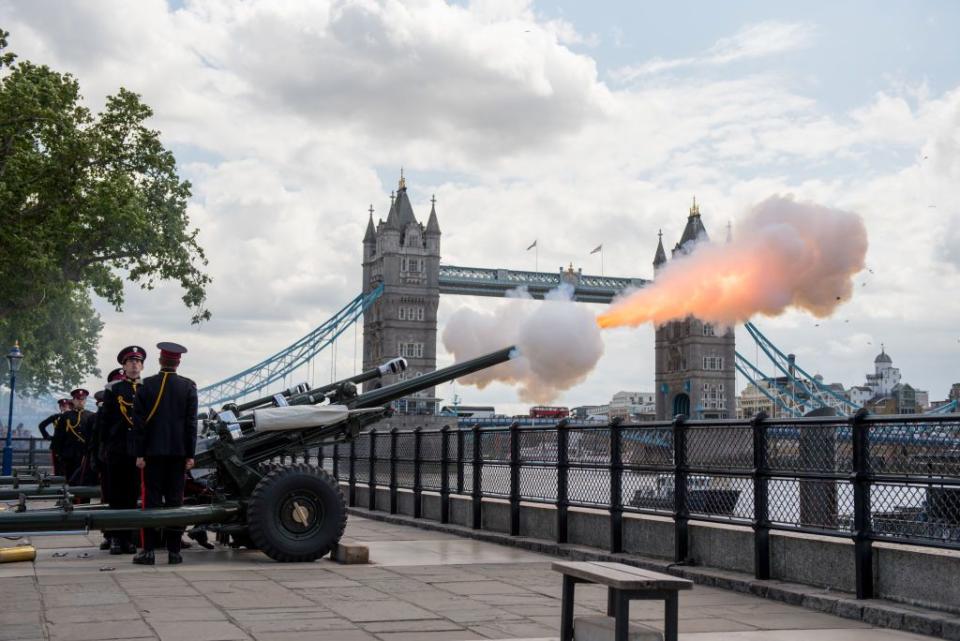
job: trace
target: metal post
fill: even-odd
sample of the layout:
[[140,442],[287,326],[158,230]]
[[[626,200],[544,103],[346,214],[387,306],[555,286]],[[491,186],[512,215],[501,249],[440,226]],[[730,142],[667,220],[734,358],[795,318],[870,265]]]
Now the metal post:
[[450,428],[446,424],[441,431],[441,463],[440,467],[441,479],[441,487],[440,491],[441,501],[440,523],[449,523],[449,507],[450,497],[449,466]]
[[687,483],[686,419],[685,415],[677,415],[673,422],[674,460],[674,501],[675,543],[674,562],[681,562],[687,560],[689,547],[688,532]]
[[369,467],[368,480],[368,509],[372,511],[376,510],[376,476],[377,454],[376,448],[377,444],[377,432],[376,428],[371,428],[369,432],[369,442],[368,463]]
[[464,430],[458,427],[456,435],[457,437],[457,459],[456,463],[457,469],[457,493],[461,496],[464,492],[464,449],[465,437]]
[[28,459],[28,466],[32,469],[36,469],[36,443],[37,439],[35,437],[31,437],[30,439]]
[[320,445],[316,450],[317,454],[317,466],[320,470],[324,468],[324,446]]
[[870,472],[869,447],[869,426],[865,420],[868,413],[865,409],[860,409],[850,420],[852,444],[853,468],[851,479],[853,483],[854,501],[854,531],[853,536],[855,547],[856,595],[858,599],[868,599],[874,597],[873,580],[873,561],[871,531]]
[[770,578],[770,551],[769,540],[770,536],[768,500],[768,481],[769,483],[767,430],[764,423],[767,418],[766,412],[760,411],[751,422],[753,439],[753,475],[754,517],[752,523],[754,534],[754,558],[755,578],[765,580]]
[[480,429],[479,425],[472,428],[473,438],[473,468],[472,491],[472,525],[473,529],[480,529],[482,526],[482,459]]
[[2,475],[10,475],[12,471],[12,460],[13,456],[12,445],[12,433],[13,411],[15,391],[16,373],[11,364],[10,373],[10,397],[7,430],[6,438],[2,456]]
[[389,484],[390,506],[389,508],[390,514],[396,514],[398,510],[398,489],[397,466],[398,432],[397,427],[392,427],[390,431],[390,473]]
[[518,536],[520,529],[520,444],[519,423],[515,421],[510,426],[509,430],[510,438],[510,488],[509,492],[510,512],[510,536]]
[[569,505],[568,492],[568,472],[569,468],[568,457],[568,420],[561,420],[557,426],[557,506],[556,539],[557,543],[566,543],[568,536],[568,509]]
[[611,553],[618,553],[622,551],[623,512],[622,495],[622,474],[623,470],[620,425],[623,421],[619,417],[611,420],[609,424],[610,452],[610,537],[609,548]]
[[414,430],[414,468],[413,497],[414,503],[413,507],[414,513],[414,518],[420,518],[422,513],[421,504],[421,496],[422,492],[421,481],[421,456],[422,434],[422,428],[418,426]]
[[348,505],[353,508],[356,504],[356,476],[355,472],[356,452],[356,439],[350,441],[348,464]]
[[335,443],[333,446],[332,459],[332,474],[339,482],[339,444]]

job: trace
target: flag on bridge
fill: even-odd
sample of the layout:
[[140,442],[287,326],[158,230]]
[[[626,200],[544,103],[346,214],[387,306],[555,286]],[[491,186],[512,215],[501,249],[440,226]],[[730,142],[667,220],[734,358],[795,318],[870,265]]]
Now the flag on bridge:
[[599,245],[589,253],[592,255],[602,251],[602,245],[603,244]]
[[535,240],[531,245],[526,248],[527,251],[536,247],[537,245],[537,240]]

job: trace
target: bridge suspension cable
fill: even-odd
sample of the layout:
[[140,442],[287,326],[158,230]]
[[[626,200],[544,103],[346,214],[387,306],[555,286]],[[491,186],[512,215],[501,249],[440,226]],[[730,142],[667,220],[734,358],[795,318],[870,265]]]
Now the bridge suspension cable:
[[362,315],[383,293],[383,284],[367,294],[360,294],[320,326],[287,347],[244,371],[198,390],[198,394],[201,407],[208,407],[235,400],[254,392],[260,393],[269,385],[282,380],[302,366],[312,366],[313,359],[323,350],[336,341],[337,337],[358,320]]
[[775,378],[767,376],[739,352],[736,352],[736,368],[761,392],[792,416],[800,416],[814,409],[830,406],[845,414],[853,414],[861,407],[838,393],[818,379],[808,373],[778,348],[750,321],[743,326],[759,348],[782,375]]

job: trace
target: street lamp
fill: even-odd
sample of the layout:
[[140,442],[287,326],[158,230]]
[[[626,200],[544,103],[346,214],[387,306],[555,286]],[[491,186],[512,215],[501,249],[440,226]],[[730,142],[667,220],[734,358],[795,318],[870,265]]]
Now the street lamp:
[[10,475],[12,472],[12,461],[13,457],[12,446],[12,431],[13,411],[15,387],[16,375],[19,370],[23,357],[17,341],[9,352],[7,356],[10,374],[10,399],[7,432],[2,458],[2,475]]

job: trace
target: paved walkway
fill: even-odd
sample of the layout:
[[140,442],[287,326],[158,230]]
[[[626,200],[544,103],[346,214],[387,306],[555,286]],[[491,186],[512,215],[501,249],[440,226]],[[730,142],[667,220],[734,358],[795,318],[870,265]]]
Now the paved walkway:
[[[232,640],[283,641],[307,639],[326,641],[461,641],[473,639],[556,639],[559,625],[560,576],[549,569],[550,557],[449,535],[351,517],[346,537],[370,545],[371,565],[341,566],[325,560],[310,564],[275,564],[259,552],[188,549],[183,566],[133,567],[128,556],[112,557],[96,548],[100,536],[42,536],[31,540],[39,549],[37,563],[0,565],[0,641],[38,639],[77,641],[97,639],[148,639],[206,641]],[[865,624],[741,594],[696,585],[680,597],[680,638],[686,641],[888,641],[927,640],[931,638],[871,627]],[[605,611],[605,591],[595,586],[578,586],[578,613],[595,614]],[[630,618],[662,627],[662,604],[634,601]]]

